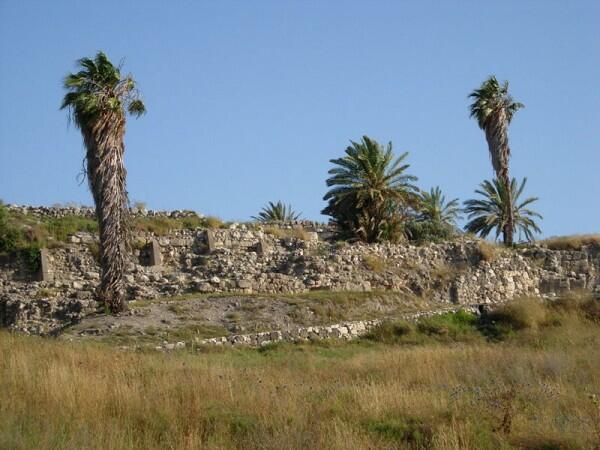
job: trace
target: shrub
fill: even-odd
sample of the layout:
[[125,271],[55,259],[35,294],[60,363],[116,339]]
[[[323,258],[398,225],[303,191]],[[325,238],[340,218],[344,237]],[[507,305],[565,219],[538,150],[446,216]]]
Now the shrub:
[[426,318],[420,319],[414,324],[405,321],[395,322],[385,322],[374,328],[370,333],[366,335],[366,339],[389,344],[420,344],[433,341],[454,341],[461,342],[470,341],[481,338],[478,329],[478,319],[474,314],[464,311],[459,311],[454,313],[447,313]]
[[472,340],[476,336],[477,326],[477,317],[471,313],[462,310],[455,313],[447,313],[430,317],[420,320],[417,324],[417,331],[430,337],[441,338],[445,340],[458,341]]
[[388,266],[388,262],[383,258],[373,255],[366,255],[363,257],[363,261],[366,268],[376,273],[380,273],[386,270]]
[[552,309],[581,316],[591,321],[600,323],[600,298],[594,298],[590,293],[573,293],[560,298],[551,303]]
[[8,212],[4,206],[0,203],[0,252],[12,253],[19,247],[22,236],[18,229],[11,227],[8,221]]
[[486,241],[482,240],[477,240],[477,254],[480,260],[480,261],[484,261],[489,262],[494,260],[496,256],[497,252],[497,248],[492,244]]
[[374,328],[371,332],[366,335],[366,339],[389,344],[396,343],[399,338],[405,337],[415,332],[415,325],[405,321],[397,322],[393,322],[387,321]]
[[207,216],[204,220],[204,225],[208,228],[223,228],[225,225],[223,221],[219,218],[215,216]]
[[510,303],[493,310],[484,317],[481,324],[482,331],[492,339],[502,339],[516,331],[531,330],[535,331],[544,324],[547,318],[547,309],[539,300],[533,299],[522,299]]
[[40,248],[34,244],[23,247],[17,251],[24,262],[26,267],[29,272],[34,273],[38,271],[41,265],[40,258]]
[[422,221],[410,220],[404,226],[404,233],[408,240],[416,243],[441,242],[455,238],[457,234],[456,230],[451,226],[444,224],[440,224],[429,221]]

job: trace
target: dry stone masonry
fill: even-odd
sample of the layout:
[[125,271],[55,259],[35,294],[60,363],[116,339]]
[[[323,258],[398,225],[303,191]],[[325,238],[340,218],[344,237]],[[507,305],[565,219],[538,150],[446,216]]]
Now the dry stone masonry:
[[[319,224],[306,223],[278,226],[233,224],[225,229],[176,230],[164,236],[142,233],[135,234],[133,256],[126,275],[129,298],[146,299],[192,293],[262,293],[285,294],[306,292],[312,290],[351,291],[395,291],[429,299],[442,305],[487,304],[523,296],[549,296],[580,289],[600,291],[600,249],[591,247],[576,251],[554,251],[539,247],[510,250],[495,248],[492,253],[482,250],[480,241],[466,238],[455,242],[420,246],[385,244],[348,244],[328,241],[330,230]],[[76,233],[62,246],[42,250],[39,273],[31,274],[23,261],[6,256],[0,257],[0,326],[33,333],[52,333],[96,309],[94,294],[100,275],[97,261],[97,237],[87,233]],[[30,214],[60,214],[51,208],[35,209]]]

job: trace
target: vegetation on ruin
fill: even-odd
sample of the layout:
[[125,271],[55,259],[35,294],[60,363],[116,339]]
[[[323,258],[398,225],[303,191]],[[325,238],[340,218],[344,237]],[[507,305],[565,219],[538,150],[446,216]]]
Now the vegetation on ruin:
[[393,154],[391,141],[385,147],[367,136],[363,136],[360,142],[351,141],[351,145],[346,148],[344,157],[329,161],[335,166],[328,172],[330,176],[326,182],[330,189],[323,198],[328,204],[322,213],[331,217],[338,228],[341,236],[349,238],[357,238],[366,242],[376,242],[382,240],[396,241],[402,237],[402,224],[407,216],[400,211],[415,205],[418,198],[417,194],[418,190],[414,184],[418,178],[406,172],[410,165],[405,163],[408,151],[397,157]]
[[260,222],[289,222],[298,220],[302,214],[294,211],[291,205],[287,205],[281,201],[277,201],[276,203],[270,202],[265,206],[262,209],[257,216],[253,216],[252,218]]
[[600,444],[600,355],[599,351],[600,301],[583,298],[562,300],[547,306],[531,301],[510,305],[481,319],[466,312],[424,319],[416,324],[388,323],[364,339],[352,342],[327,341],[296,345],[284,344],[255,349],[206,349],[200,354],[184,350],[170,354],[120,351],[91,343],[74,343],[3,333],[0,337],[0,388],[4,394],[0,407],[0,448],[145,448],[212,449],[314,448],[333,449],[407,448],[456,449],[589,449]]
[[600,248],[600,235],[575,235],[569,236],[554,237],[540,241],[540,245],[552,250],[581,250],[585,247]]
[[121,67],[113,64],[103,52],[99,51],[93,58],[83,58],[77,61],[78,72],[70,73],[65,77],[63,85],[66,91],[60,108],[69,110],[69,117],[81,131],[86,152],[84,162],[85,172],[94,201],[100,241],[100,255],[101,279],[98,294],[99,299],[113,312],[119,312],[126,309],[126,297],[124,281],[124,271],[127,263],[129,228],[128,220],[129,206],[124,159],[125,146],[124,141],[127,113],[139,117],[145,113],[146,109],[133,78],[129,75],[125,76],[121,75]]
[[[511,153],[508,136],[508,128],[516,112],[525,106],[521,103],[514,101],[509,92],[509,84],[507,80],[500,84],[495,76],[490,76],[479,88],[474,90],[469,96],[474,101],[470,106],[470,116],[476,119],[479,126],[484,131],[493,168],[499,183],[507,192],[511,192],[511,180],[509,174],[509,161]],[[502,232],[504,244],[513,245],[515,227],[513,214],[512,197],[506,196],[506,220],[503,226]]]
[[530,197],[524,200],[520,200],[526,184],[527,178],[523,179],[519,186],[517,182],[514,177],[510,183],[508,191],[502,181],[495,179],[491,181],[485,180],[475,192],[484,198],[465,201],[465,212],[468,216],[469,221],[465,226],[465,230],[479,235],[484,238],[494,231],[496,241],[501,233],[505,233],[509,224],[512,230],[511,237],[516,233],[530,243],[534,240],[534,233],[542,232],[534,219],[542,219],[541,215],[528,207],[539,199],[535,197]]

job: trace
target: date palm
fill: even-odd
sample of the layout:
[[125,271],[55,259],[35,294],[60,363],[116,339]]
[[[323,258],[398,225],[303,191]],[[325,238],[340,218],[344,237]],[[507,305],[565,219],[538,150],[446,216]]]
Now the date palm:
[[[511,122],[515,112],[524,107],[523,103],[515,102],[508,92],[509,86],[508,80],[500,84],[495,76],[491,76],[479,87],[468,96],[474,100],[470,107],[470,116],[476,119],[480,128],[484,130],[492,163],[496,176],[508,189],[510,184],[509,167],[510,149],[508,135],[508,127]],[[504,244],[513,245],[513,225],[512,208],[509,208],[509,213],[503,234]]]
[[461,210],[458,198],[453,199],[447,202],[445,197],[439,187],[434,187],[428,192],[422,191],[419,195],[419,202],[417,218],[420,221],[426,221],[437,225],[448,226],[454,226],[460,217]]
[[400,214],[401,209],[415,203],[417,189],[412,183],[418,178],[405,173],[410,165],[403,163],[409,152],[405,152],[395,159],[391,142],[385,147],[367,136],[363,136],[361,142],[353,142],[345,149],[345,157],[329,160],[336,166],[328,171],[330,177],[326,182],[330,189],[323,198],[329,203],[322,213],[331,216],[345,237],[355,237],[367,242],[374,242],[384,239],[391,239],[399,228]]
[[270,202],[264,207],[262,209],[258,216],[253,216],[252,218],[261,222],[270,222],[274,221],[279,222],[289,222],[298,220],[301,214],[296,212],[292,209],[291,205],[287,205],[280,201],[276,203]]
[[541,231],[534,219],[542,219],[541,215],[527,207],[539,199],[535,197],[530,197],[519,203],[519,198],[523,192],[528,178],[523,179],[520,185],[517,185],[517,181],[513,178],[510,183],[510,190],[506,189],[504,184],[496,178],[491,181],[485,180],[475,192],[484,198],[465,201],[465,211],[468,215],[469,222],[465,226],[466,231],[478,234],[482,237],[487,237],[494,229],[496,241],[501,233],[505,233],[509,215],[509,208],[512,208],[513,226],[512,232],[518,231],[529,243],[534,241],[533,232],[540,233]]
[[80,71],[68,74],[63,82],[66,92],[60,109],[68,109],[72,120],[81,131],[86,152],[85,158],[86,174],[95,205],[96,215],[99,224],[100,244],[100,263],[102,272],[98,298],[113,312],[120,312],[126,308],[123,276],[127,261],[128,239],[128,197],[126,189],[126,171],[124,163],[124,138],[127,112],[138,117],[145,112],[145,107],[139,96],[135,82],[131,76],[122,76],[120,67],[113,65],[104,53],[98,52],[94,58],[83,58],[77,61]]

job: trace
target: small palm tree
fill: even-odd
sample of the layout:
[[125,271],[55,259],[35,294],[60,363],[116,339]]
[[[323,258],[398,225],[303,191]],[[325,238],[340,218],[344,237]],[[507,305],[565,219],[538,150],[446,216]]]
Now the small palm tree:
[[291,205],[285,205],[283,202],[279,201],[276,203],[270,202],[264,207],[262,209],[258,216],[252,216],[252,218],[261,222],[287,222],[299,220],[301,213],[297,213],[292,209]]
[[405,152],[395,159],[391,142],[385,147],[367,136],[363,136],[361,142],[353,142],[345,149],[345,157],[329,160],[336,166],[328,171],[331,176],[326,180],[327,186],[331,188],[324,197],[329,204],[321,213],[331,216],[344,236],[355,237],[367,242],[374,242],[384,239],[389,239],[399,230],[400,210],[415,203],[417,189],[412,183],[418,179],[414,176],[405,174],[410,165],[403,163],[409,152]]
[[458,198],[453,199],[447,202],[445,197],[439,187],[431,188],[430,192],[421,191],[419,195],[419,205],[418,209],[417,220],[422,221],[430,222],[437,225],[448,226],[455,226],[456,222],[460,217],[461,210]]
[[67,75],[64,81],[64,88],[68,91],[64,97],[61,109],[68,109],[75,124],[81,130],[86,151],[85,161],[89,186],[94,199],[100,235],[100,263],[102,271],[99,298],[113,312],[119,312],[126,308],[123,277],[127,259],[128,229],[128,198],[126,188],[126,170],[124,164],[124,139],[126,119],[126,112],[138,117],[145,112],[145,106],[139,97],[135,82],[131,76],[122,76],[119,67],[113,65],[104,53],[98,52],[94,58],[83,58],[78,61],[81,71]]
[[529,243],[534,241],[533,232],[540,233],[541,231],[534,218],[542,219],[541,215],[527,208],[532,203],[539,199],[535,197],[530,197],[519,203],[519,198],[523,192],[527,181],[525,177],[518,187],[515,177],[510,182],[510,190],[506,190],[503,183],[496,179],[491,181],[485,180],[475,192],[485,198],[481,199],[474,199],[466,201],[464,210],[468,215],[469,222],[465,225],[465,230],[479,235],[485,238],[494,230],[496,241],[501,233],[505,233],[509,215],[509,208],[512,208],[513,224],[513,232],[518,231]]
[[[509,189],[510,180],[509,173],[509,164],[510,150],[508,138],[508,127],[516,111],[524,107],[522,103],[514,102],[508,91],[509,85],[508,81],[500,84],[495,76],[491,76],[477,89],[468,96],[474,100],[470,107],[470,115],[477,120],[479,126],[485,133],[493,168],[498,179],[504,184],[505,188]],[[506,221],[503,236],[505,245],[511,245],[513,241],[512,231],[514,227],[512,213],[513,208],[509,208],[509,215]]]

